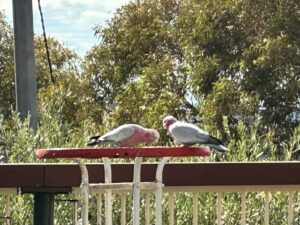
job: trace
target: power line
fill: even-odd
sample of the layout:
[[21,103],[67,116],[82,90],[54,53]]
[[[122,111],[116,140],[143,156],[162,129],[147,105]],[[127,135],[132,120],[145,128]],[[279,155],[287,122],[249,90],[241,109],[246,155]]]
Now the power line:
[[50,73],[51,80],[54,85],[55,83],[55,79],[53,75],[52,64],[51,62],[49,49],[47,40],[46,35],[44,23],[43,15],[41,7],[40,0],[38,0],[38,6],[40,14],[42,26],[43,31],[43,35],[46,51],[47,57]]

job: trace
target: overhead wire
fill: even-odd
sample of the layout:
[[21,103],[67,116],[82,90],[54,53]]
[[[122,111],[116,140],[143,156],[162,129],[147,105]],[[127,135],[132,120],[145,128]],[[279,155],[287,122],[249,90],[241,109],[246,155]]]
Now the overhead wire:
[[41,6],[40,0],[38,0],[38,6],[40,14],[42,26],[44,42],[46,50],[47,59],[50,72],[51,83],[52,82],[54,84],[56,83],[53,73],[52,64],[50,56],[49,48],[46,34],[44,22],[43,14]]

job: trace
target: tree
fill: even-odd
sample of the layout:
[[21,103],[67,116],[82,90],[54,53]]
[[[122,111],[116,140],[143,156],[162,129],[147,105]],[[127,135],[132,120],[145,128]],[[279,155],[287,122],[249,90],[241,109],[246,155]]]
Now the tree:
[[[300,85],[299,56],[299,30],[295,28],[300,25],[299,16],[299,5],[297,1],[263,1],[259,0],[253,1],[224,1],[222,5],[217,1],[191,1],[185,7],[186,14],[181,20],[183,24],[188,24],[184,28],[185,34],[188,34],[186,57],[191,70],[193,87],[196,95],[204,95],[206,104],[213,106],[210,111],[204,113],[204,119],[209,123],[221,128],[223,122],[222,117],[235,115],[235,120],[239,120],[259,113],[262,117],[264,125],[269,127],[274,125],[281,128],[284,133],[299,124]],[[239,104],[240,113],[236,114],[237,110],[233,108],[235,112],[223,110],[224,105],[235,105],[238,101],[225,92],[220,92],[220,83],[225,82],[224,78],[238,91],[238,95],[242,95],[244,99],[256,99],[256,104],[250,104],[249,110],[245,111]],[[214,94],[222,95],[223,101]],[[214,117],[210,116],[212,112],[219,115]],[[214,105],[216,98],[219,103]]]
[[[300,66],[299,62],[300,56],[300,32],[296,28],[300,23],[299,11],[300,7],[297,1],[255,1],[254,7],[245,3],[242,8],[249,13],[247,15],[256,17],[256,35],[249,35],[249,39],[253,40],[244,52],[242,62],[241,60],[242,71],[245,75],[242,84],[246,91],[257,93],[263,107],[261,112],[265,124],[273,124],[282,130],[282,133],[289,132],[299,123],[300,83]],[[252,19],[245,17],[244,22],[249,24]],[[249,28],[251,25],[244,29],[250,34]]]
[[10,113],[11,108],[15,108],[15,103],[14,98],[15,100],[14,80],[13,47],[13,38],[12,29],[9,24],[5,21],[5,17],[4,13],[0,10],[0,113],[7,117]]
[[[58,108],[61,108],[61,117],[65,120],[75,125],[89,118],[96,121],[98,119],[97,112],[97,107],[94,107],[90,90],[87,80],[80,74],[79,68],[79,58],[75,52],[70,50],[54,38],[50,37],[47,39],[49,47],[50,57],[52,63],[53,77],[52,81],[44,43],[42,36],[35,36],[35,52],[37,75],[39,112],[41,113],[47,108],[48,111],[52,106],[52,112],[57,113]],[[14,67],[13,46],[13,38],[12,29],[5,20],[4,14],[0,12],[0,86],[0,113],[6,118],[10,117],[12,111],[15,107]],[[60,101],[60,105],[56,104]]]
[[177,116],[184,117],[189,110],[195,114],[196,108],[185,98],[189,91],[187,86],[189,77],[188,72],[185,67],[182,49],[178,43],[178,37],[176,21],[180,5],[182,1],[175,1],[171,0],[165,1],[152,0],[150,1],[144,1],[132,2],[118,10],[114,17],[109,21],[105,27],[96,26],[95,31],[101,42],[86,55],[83,66],[83,71],[90,79],[96,97],[96,101],[108,115],[109,120],[112,125],[128,122],[137,122],[147,126],[151,126],[161,129],[161,123],[163,116],[169,113]]
[[98,110],[97,105],[94,104],[92,93],[87,79],[81,73],[79,69],[80,60],[76,53],[67,48],[56,39],[51,37],[47,39],[49,48],[50,58],[52,65],[53,75],[52,73],[53,79],[51,76],[47,58],[46,50],[44,46],[44,42],[43,38],[39,36],[35,38],[35,51],[37,70],[38,91],[39,103],[39,109],[40,113],[48,113],[49,111],[53,114],[59,115],[60,119],[77,126],[83,121],[89,119],[96,122],[98,118]]
[[217,128],[224,135],[224,117],[232,126],[241,120],[250,126],[259,114],[262,118],[263,124],[269,127],[275,125],[287,130],[297,125],[299,118],[299,36],[296,28],[299,23],[299,7],[296,1],[264,1],[258,0],[250,2],[229,0],[223,2],[207,0],[195,1],[180,1],[172,0],[166,1],[152,0],[132,2],[118,10],[113,18],[103,27],[96,26],[95,31],[101,42],[86,55],[83,65],[83,72],[90,80],[96,101],[103,109],[103,119],[108,117],[111,124],[132,121],[158,126],[157,119],[169,114],[189,119],[194,116],[200,116],[212,130]]
[[[0,149],[6,157],[7,162],[31,162],[35,160],[33,149],[55,146],[85,146],[87,137],[99,127],[103,130],[124,122],[134,122],[160,129],[163,141],[159,144],[165,144],[167,138],[162,130],[161,119],[167,114],[172,114],[181,119],[189,119],[194,115],[202,117],[207,127],[212,132],[220,132],[231,152],[221,155],[214,155],[207,160],[234,161],[281,160],[298,159],[300,127],[295,128],[291,136],[283,141],[278,139],[280,128],[288,130],[299,121],[297,117],[299,108],[299,7],[296,0],[284,1],[259,0],[249,1],[227,0],[223,1],[209,0],[193,1],[147,0],[130,3],[117,11],[113,19],[109,21],[105,27],[96,27],[95,31],[101,42],[87,54],[82,65],[83,74],[78,68],[77,55],[53,38],[48,38],[54,73],[54,83],[50,77],[43,43],[41,37],[36,37],[37,70],[39,89],[39,106],[41,123],[37,132],[32,131],[28,125],[28,120],[21,122],[16,114],[5,120],[0,116]],[[0,113],[10,114],[8,107],[14,104],[13,71],[13,55],[11,29],[1,16],[0,43],[0,103],[7,104]],[[30,223],[32,219],[32,208],[27,197],[19,195],[13,201],[14,208],[12,219],[14,224]],[[179,194],[176,199],[175,218],[181,224],[192,224],[192,215],[191,209],[193,197],[188,194]],[[205,193],[198,196],[205,216],[199,218],[200,224],[213,224],[216,220],[215,205],[215,195],[209,196]],[[236,224],[240,217],[240,196],[233,194],[226,194],[226,203],[224,207],[230,215],[223,219],[225,224]],[[263,199],[255,193],[247,195],[247,214],[252,215],[248,219],[249,224],[261,224],[264,218],[259,215]],[[285,210],[286,195],[276,195],[273,203],[276,215],[271,217],[271,224],[282,224],[286,222],[287,214]],[[60,204],[56,215],[58,223],[65,224],[69,222],[67,216],[71,217],[71,209]],[[121,203],[119,196],[114,199],[115,212]],[[114,218],[114,224],[119,224],[119,216]],[[129,215],[131,204],[127,204]],[[257,115],[262,116],[261,120],[257,120]],[[272,124],[278,125],[274,130]],[[192,158],[197,161],[202,159]]]
[[56,82],[61,81],[65,79],[67,80],[68,75],[67,75],[70,70],[79,77],[78,67],[77,69],[78,65],[79,58],[75,52],[69,49],[53,37],[48,37],[47,40],[49,52],[53,74],[52,73],[53,78],[51,78],[50,70],[47,57],[44,39],[42,36],[35,36],[34,45],[35,43],[35,52],[37,75],[37,81],[38,89],[44,88],[52,84],[56,85]]

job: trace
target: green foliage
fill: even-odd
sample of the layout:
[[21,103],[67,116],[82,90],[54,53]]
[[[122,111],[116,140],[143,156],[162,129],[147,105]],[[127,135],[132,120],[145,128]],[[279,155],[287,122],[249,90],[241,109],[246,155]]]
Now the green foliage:
[[47,87],[52,84],[56,84],[58,81],[62,81],[67,82],[75,74],[79,77],[77,66],[79,59],[76,53],[67,48],[57,40],[52,37],[48,37],[47,40],[52,68],[53,72],[53,77],[51,77],[47,56],[46,51],[44,40],[42,36],[36,36],[34,41],[35,45],[36,71],[37,69],[37,83],[38,89]]
[[[300,29],[300,3],[296,0],[257,0],[251,1],[225,0],[221,2],[216,0],[144,0],[129,3],[116,11],[113,18],[103,26],[95,26],[94,32],[99,38],[99,43],[90,50],[81,62],[76,54],[54,38],[48,38],[53,69],[53,79],[50,75],[43,40],[40,36],[35,37],[39,111],[40,118],[38,130],[35,132],[29,127],[28,120],[21,122],[11,108],[15,108],[13,72],[13,40],[11,28],[5,20],[4,14],[0,11],[0,148],[3,162],[14,163],[38,162],[33,152],[36,148],[51,147],[84,147],[89,135],[101,133],[124,123],[138,123],[144,126],[158,129],[161,134],[160,145],[172,145],[170,138],[162,128],[162,117],[171,114],[180,119],[190,120],[194,117],[200,117],[202,126],[212,134],[223,140],[231,151],[222,155],[214,154],[207,159],[193,158],[174,158],[176,162],[189,161],[193,162],[212,161],[231,162],[298,160],[300,155],[299,101],[300,97]],[[13,224],[30,224],[32,220],[32,197],[27,195],[19,195],[13,198]],[[200,193],[198,198],[200,215],[198,224],[216,224],[216,196],[211,193]],[[224,224],[238,224],[240,220],[240,206],[241,196],[237,193],[224,193],[222,199],[224,203]],[[192,193],[181,193],[176,196],[175,218],[178,224],[192,224]],[[247,224],[263,224],[263,193],[247,193]],[[286,208],[287,198],[286,193],[273,193],[271,197],[271,224],[285,224],[287,216]],[[56,202],[56,224],[71,224],[73,212],[69,202]],[[116,214],[113,224],[120,224],[120,196],[115,196],[113,209]],[[294,224],[299,224],[299,192],[294,198],[296,203]],[[132,199],[127,195],[127,218],[131,218],[132,208]],[[91,222],[95,225],[95,198],[92,199]],[[165,194],[163,204],[164,214],[168,215],[167,204],[168,196]],[[145,199],[141,199],[142,212],[145,212]],[[67,162],[64,160],[47,160],[47,162]],[[152,210],[154,206],[153,194],[151,198]],[[165,215],[163,224],[167,224],[167,219]]]
[[53,78],[51,78],[45,50],[43,40],[41,37],[36,37],[35,41],[36,47],[35,55],[37,59],[37,73],[39,109],[42,115],[44,109],[51,110],[49,114],[54,114],[56,110],[64,121],[66,121],[73,126],[79,126],[80,123],[86,120],[92,120],[95,122],[101,118],[101,111],[98,106],[94,102],[93,94],[89,85],[89,81],[82,75],[80,74],[78,69],[79,59],[76,53],[63,46],[63,45],[53,38],[48,38],[48,43],[50,50],[50,56],[52,64],[53,74]]
[[298,51],[296,46],[288,40],[286,35],[283,34],[274,38],[265,38],[262,43],[251,46],[249,50],[245,51],[245,67],[252,69],[245,72],[245,80],[243,84],[247,86],[245,90],[249,91],[256,92],[263,103],[265,110],[261,112],[266,124],[270,124],[275,120],[277,124],[287,128],[290,126],[294,127],[297,120],[295,117],[294,110],[298,103],[299,82],[299,71],[297,71],[299,56],[296,52]]
[[[105,26],[95,26],[95,33],[100,39],[99,44],[90,50],[83,61],[83,72],[89,80],[97,103],[104,110],[101,123],[108,117],[109,124],[119,124],[137,120],[144,125],[150,125],[159,130],[155,118],[161,119],[162,115],[171,114],[181,118],[201,117],[210,130],[217,129],[222,140],[227,141],[223,118],[228,118],[227,122],[232,128],[240,121],[251,128],[258,114],[261,118],[261,123],[268,128],[277,127],[277,134],[282,141],[291,135],[291,128],[296,127],[299,121],[299,95],[300,91],[299,80],[299,31],[294,29],[299,23],[299,5],[294,1],[258,1],[251,2],[228,0],[222,2],[206,0],[202,1],[168,1],[153,0],[132,2],[120,8]],[[162,136],[162,143],[167,143],[167,137]]]
[[[7,149],[11,149],[8,153],[8,162],[31,162],[36,161],[33,150],[38,147],[59,146],[79,146],[84,145],[87,135],[88,127],[82,126],[83,130],[77,130],[60,120],[59,116],[53,118],[45,114],[38,132],[40,137],[35,136],[33,131],[28,127],[28,119],[23,124],[18,120],[17,115],[14,115],[11,121],[8,121],[2,124],[1,129],[2,138]],[[278,160],[278,156],[271,153],[276,151],[276,147],[272,142],[272,134],[271,130],[265,137],[259,137],[260,127],[260,123],[258,120],[256,124],[250,131],[244,124],[238,124],[239,141],[231,141],[228,147],[232,150],[228,154],[224,154],[223,161],[246,161],[269,160]],[[263,220],[262,216],[263,196],[259,193],[250,193],[247,198],[247,218],[251,224],[261,224]],[[183,193],[177,195],[175,204],[176,206],[175,215],[176,221],[191,224],[191,195]],[[21,221],[30,221],[32,213],[32,205],[27,203],[31,198],[18,196],[14,201],[13,216],[16,224],[21,224]],[[200,206],[203,210],[200,219],[204,221],[215,221],[215,199],[214,195],[200,194],[199,201]],[[286,210],[284,206],[287,201],[283,194],[274,194],[271,203],[271,214],[274,213],[272,220],[277,222],[286,220]],[[225,203],[224,208],[225,212],[231,213],[232,216],[226,216],[226,224],[237,224],[233,221],[238,221],[238,209],[239,201],[239,197],[233,194],[229,194],[224,196]],[[291,156],[293,152],[299,148],[299,132],[299,128],[297,128],[293,137],[290,142],[291,152],[287,152],[287,155],[280,158],[284,160]],[[72,219],[72,207],[69,211],[64,211],[65,214],[57,213],[57,220],[64,224]],[[121,200],[117,197],[114,201],[115,206],[114,211],[118,213],[118,206]],[[128,195],[128,211],[130,211],[131,203]],[[116,216],[115,221],[119,221],[120,217]],[[59,205],[57,210],[63,206]],[[22,210],[22,214],[17,212]],[[130,218],[130,213],[126,218]],[[213,156],[210,160],[214,160]],[[14,217],[17,213],[18,217]]]
[[71,73],[66,73],[67,79],[63,80],[59,80],[55,85],[53,84],[39,90],[39,110],[41,115],[48,113],[53,116],[58,117],[73,126],[78,126],[85,121],[92,121],[96,123],[99,118],[98,111],[99,113],[99,108],[94,105],[93,99],[90,93],[87,85],[85,80],[78,77]]
[[[299,4],[294,1],[251,1],[235,1],[225,1],[221,4],[217,1],[191,1],[183,7],[183,17],[179,16],[180,23],[188,37],[184,42],[187,62],[191,69],[193,89],[197,95],[212,96],[205,100],[213,105],[215,86],[226,77],[233,87],[238,88],[239,95],[245,95],[249,98],[255,100],[257,113],[263,106],[264,110],[260,112],[264,126],[271,126],[275,124],[282,129],[283,133],[287,133],[284,138],[289,135],[288,129],[297,125],[299,118],[299,70],[299,38],[298,31],[291,32],[299,21]],[[218,124],[218,128],[222,127],[222,118],[211,117],[206,119],[213,124]],[[241,106],[241,115],[236,115],[235,119],[242,120],[244,112]],[[220,107],[230,99],[224,98],[225,102],[219,101]],[[229,103],[234,105],[236,97]],[[207,114],[214,112],[210,110]],[[221,93],[226,96],[226,92]]]
[[12,217],[11,224],[20,224],[18,225],[25,224],[32,224],[33,218],[33,196],[28,194],[23,194],[25,195],[18,195],[13,198],[11,204],[13,206],[12,209]]
[[204,122],[210,131],[216,130],[220,132],[222,137],[226,137],[225,128],[223,123],[225,122],[224,120],[227,116],[227,125],[231,132],[234,132],[234,127],[239,121],[243,121],[244,125],[251,126],[255,121],[258,113],[257,108],[257,100],[256,96],[250,95],[243,91],[237,82],[235,82],[224,78],[219,80],[214,84],[212,92],[210,92],[205,100],[204,99],[203,106],[201,112]]
[[14,79],[13,70],[14,66],[13,61],[13,38],[12,29],[10,25],[5,21],[5,17],[4,13],[0,10],[0,114],[2,114],[6,117],[8,116],[11,108],[15,106],[14,98],[15,99],[14,86],[13,77]]
[[[181,1],[146,1],[132,2],[118,10],[106,27],[96,27],[95,32],[101,39],[100,44],[92,49],[85,57],[83,65],[83,73],[89,78],[95,93],[97,103],[101,105],[112,121],[112,124],[117,123],[134,122],[138,120],[141,124],[150,125],[156,128],[162,127],[157,125],[157,118],[162,119],[163,115],[169,113],[177,115],[185,115],[186,108],[196,111],[196,108],[187,101],[185,96],[188,92],[187,86],[188,74],[184,65],[182,51],[177,41],[177,34],[176,19]],[[177,102],[172,100],[177,98]],[[155,122],[151,124],[148,122]]]
[[[51,108],[45,108],[41,117],[41,122],[36,135],[28,126],[28,120],[20,122],[17,115],[13,114],[11,120],[2,121],[0,132],[8,157],[7,162],[16,162],[20,163],[29,162],[38,162],[34,155],[34,151],[36,148],[60,146],[61,147],[81,147],[85,145],[88,136],[97,131],[92,125],[92,123],[84,122],[80,127],[73,127],[62,119],[61,114],[57,113],[50,114]],[[282,145],[285,150],[283,155],[274,154],[279,151],[274,143],[274,131],[271,130],[263,136],[260,135],[261,129],[261,121],[257,120],[250,130],[247,126],[241,123],[237,125],[235,138],[231,138],[230,133],[227,134],[231,140],[228,145],[231,151],[223,155],[214,155],[205,161],[251,161],[288,160],[298,157],[298,150],[300,149],[299,136],[300,127],[295,128],[292,138]],[[199,224],[214,224],[216,220],[216,197],[214,193],[200,193],[198,197],[199,217]],[[27,221],[26,224],[32,222],[32,197],[25,195],[20,195],[13,198],[13,206],[12,213],[14,224],[23,224],[23,221]],[[175,199],[175,220],[179,224],[192,224],[192,193],[177,193]],[[263,224],[263,216],[264,196],[262,192],[254,193],[247,193],[247,223],[252,224]],[[238,193],[224,193],[222,199],[224,204],[223,217],[224,223],[229,224],[237,224],[240,219],[240,204],[241,198]],[[270,209],[272,223],[276,223],[285,224],[287,217],[287,197],[286,193],[272,193]],[[56,211],[55,216],[56,224],[67,224],[71,223],[74,213],[72,203],[56,201],[55,206]],[[115,196],[113,209],[115,215],[113,220],[115,225],[120,223],[120,196]],[[168,195],[164,195],[163,207],[164,211],[164,224],[167,224],[168,208]],[[132,202],[131,195],[127,195],[127,221],[131,218],[132,208]],[[91,220],[92,224],[96,221],[95,202],[95,198],[91,198]],[[199,162],[202,159],[196,158],[184,158],[185,161]],[[142,197],[141,208],[143,213],[145,209],[145,196]],[[151,195],[151,212],[153,213],[154,205],[154,195]],[[72,195],[62,195],[60,199],[72,199]],[[66,160],[47,160],[47,162],[66,162]],[[300,213],[296,205],[295,212],[296,216]],[[299,197],[298,192],[295,197],[295,203]],[[141,218],[142,224],[144,223],[144,213]],[[155,219],[152,213],[151,218]]]
[[[78,211],[77,207],[76,209],[75,206],[75,202],[79,203],[80,202],[76,199],[75,199],[73,195],[69,194],[60,194],[62,195],[57,195],[54,201],[54,223],[55,225],[74,224],[75,216],[75,210]],[[79,214],[80,214],[80,212],[76,212]]]
[[[51,37],[47,39],[48,43],[53,73],[53,77],[51,77],[43,38],[39,36],[35,36],[35,56],[39,106],[39,111],[42,111],[43,105],[55,102],[57,96],[64,97],[64,108],[59,112],[64,115],[64,119],[76,126],[81,122],[87,119],[97,121],[102,119],[99,107],[95,104],[93,93],[90,87],[88,79],[81,75],[78,68],[80,61],[76,53],[67,48],[57,40]],[[12,29],[5,20],[4,14],[0,12],[0,85],[0,113],[6,118],[11,117],[12,108],[15,108],[15,96],[14,73],[13,40]]]
[[36,162],[36,158],[34,152],[37,146],[36,145],[38,137],[35,133],[29,126],[29,117],[22,123],[15,112],[10,120],[2,121],[0,125],[1,130],[1,134],[4,148],[3,153],[8,157],[6,162],[13,163]]

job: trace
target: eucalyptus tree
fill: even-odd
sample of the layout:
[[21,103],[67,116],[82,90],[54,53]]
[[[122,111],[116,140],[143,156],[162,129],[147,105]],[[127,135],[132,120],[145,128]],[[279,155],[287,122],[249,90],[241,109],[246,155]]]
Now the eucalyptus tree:
[[143,0],[129,3],[120,8],[104,26],[96,26],[94,30],[99,39],[99,44],[93,47],[85,57],[82,69],[89,81],[94,94],[95,102],[102,108],[101,119],[111,124],[129,122],[138,122],[161,128],[161,118],[169,113],[182,118],[201,117],[210,130],[218,130],[224,138],[226,126],[235,127],[240,121],[250,126],[259,116],[265,128],[275,127],[280,128],[279,136],[285,137],[289,130],[297,125],[299,120],[299,95],[300,91],[299,76],[299,26],[299,5],[296,0],[288,1],[278,0],[256,1],[224,0],[221,5],[218,0],[192,0],[188,1],[170,0],[166,1],[156,0]]
[[89,77],[96,97],[96,103],[100,104],[103,108],[103,118],[109,118],[110,124],[130,122],[138,122],[146,125],[150,125],[161,129],[162,117],[168,113],[184,116],[188,110],[195,113],[196,108],[187,100],[186,96],[188,93],[187,85],[189,77],[188,72],[185,66],[183,51],[178,41],[180,37],[177,27],[177,18],[183,1],[166,0],[168,1],[149,0],[151,1],[141,1],[131,2],[117,10],[112,19],[108,21],[104,27],[100,26],[95,26],[95,33],[99,38],[99,44],[92,48],[86,56],[84,61],[83,68],[84,74]]
[[186,47],[185,56],[191,71],[193,89],[196,95],[204,95],[204,100],[201,111],[206,123],[221,130],[223,129],[224,116],[228,117],[232,123],[244,122],[252,125],[257,115],[262,116],[262,123],[267,127],[275,126],[284,133],[299,124],[300,83],[299,56],[300,58],[299,44],[300,36],[299,32],[300,18],[299,1],[272,0],[238,1],[234,0],[222,1],[221,5],[219,1],[202,0],[200,1],[190,1],[184,8],[185,14],[180,18],[184,34],[188,37],[185,41]]
[[7,23],[4,12],[0,11],[0,114],[3,114],[6,118],[9,114],[11,108],[15,108],[15,101],[14,80],[13,47],[13,34],[11,26]]

